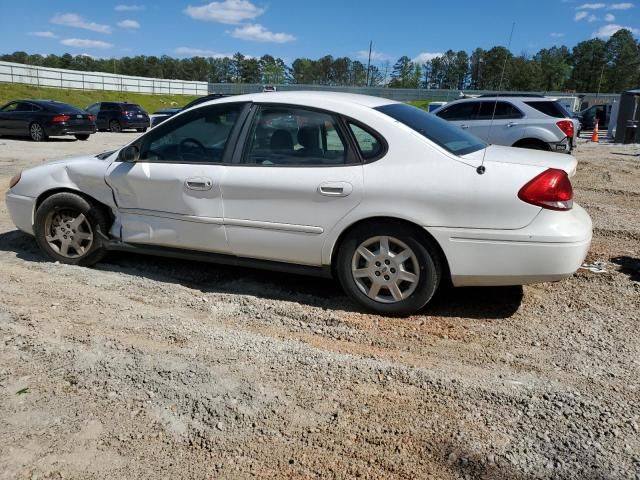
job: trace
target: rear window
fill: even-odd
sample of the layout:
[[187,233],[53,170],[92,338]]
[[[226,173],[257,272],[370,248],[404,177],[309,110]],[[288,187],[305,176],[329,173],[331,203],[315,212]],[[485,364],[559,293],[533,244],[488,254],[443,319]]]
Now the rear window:
[[138,112],[142,112],[144,111],[139,105],[135,104],[122,104],[121,106],[123,110],[130,111]]
[[554,118],[567,118],[572,116],[562,107],[562,105],[555,101],[526,101],[524,103],[540,112],[545,114]]
[[418,108],[404,104],[389,104],[375,109],[406,125],[420,134],[451,153],[458,155],[463,155],[477,151],[486,148],[486,144],[476,137],[447,122],[436,116]]

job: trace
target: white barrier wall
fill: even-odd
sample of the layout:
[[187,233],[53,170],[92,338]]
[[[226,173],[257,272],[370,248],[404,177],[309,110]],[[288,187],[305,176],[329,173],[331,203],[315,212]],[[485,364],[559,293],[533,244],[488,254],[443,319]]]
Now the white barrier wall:
[[45,87],[68,88],[87,90],[107,90],[138,93],[158,94],[206,95],[208,91],[208,83],[204,82],[162,79],[121,75],[96,72],[85,72],[27,65],[0,61],[0,82],[5,82],[35,85]]

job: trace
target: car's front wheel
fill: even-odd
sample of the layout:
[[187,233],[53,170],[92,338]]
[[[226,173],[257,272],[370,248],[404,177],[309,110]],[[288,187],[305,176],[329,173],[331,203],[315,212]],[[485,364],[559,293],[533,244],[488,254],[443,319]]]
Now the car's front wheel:
[[109,124],[109,129],[111,132],[118,133],[122,131],[122,127],[119,121],[116,120],[112,120]]
[[89,266],[99,261],[105,254],[98,232],[106,233],[109,227],[108,218],[102,208],[79,195],[68,192],[61,192],[46,198],[38,208],[35,216],[34,231],[37,242],[42,250],[54,260],[67,264]]
[[143,133],[147,131],[147,128],[137,128],[137,132],[139,132]]
[[412,227],[402,224],[376,222],[361,225],[349,233],[340,246],[337,259],[336,271],[344,290],[355,300],[368,309],[378,313],[397,315],[408,315],[414,313],[427,304],[434,294],[440,282],[441,274],[441,262],[436,249]]
[[89,134],[77,134],[79,135],[75,135],[75,137],[77,140],[84,141],[88,140],[90,136]]

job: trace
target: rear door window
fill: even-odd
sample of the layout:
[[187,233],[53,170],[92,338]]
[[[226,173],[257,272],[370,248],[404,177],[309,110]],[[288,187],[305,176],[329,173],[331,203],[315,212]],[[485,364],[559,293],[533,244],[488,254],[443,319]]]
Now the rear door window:
[[511,103],[502,101],[482,101],[477,118],[479,120],[504,119],[518,119],[523,117],[523,114],[514,106]]

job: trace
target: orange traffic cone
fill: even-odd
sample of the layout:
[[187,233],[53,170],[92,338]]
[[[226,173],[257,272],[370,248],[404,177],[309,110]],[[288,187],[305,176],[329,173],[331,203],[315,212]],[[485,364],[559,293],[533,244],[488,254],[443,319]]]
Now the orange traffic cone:
[[595,125],[592,135],[591,140],[591,141],[597,143],[598,141],[598,121],[596,118]]

